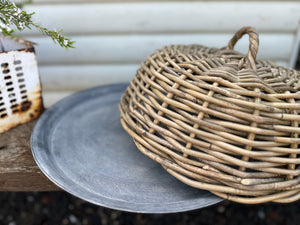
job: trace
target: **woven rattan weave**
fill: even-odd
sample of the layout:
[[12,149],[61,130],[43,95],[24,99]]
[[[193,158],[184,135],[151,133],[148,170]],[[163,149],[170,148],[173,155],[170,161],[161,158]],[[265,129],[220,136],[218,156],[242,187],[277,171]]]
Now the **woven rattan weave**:
[[[129,86],[120,101],[121,123],[124,128],[133,138],[138,149],[143,153],[160,164],[172,175],[184,183],[197,188],[208,190],[223,198],[242,203],[253,204],[271,201],[285,203],[300,199],[300,150],[297,146],[300,142],[299,134],[300,84],[299,79],[300,73],[292,69],[281,67],[269,61],[256,59],[259,41],[256,30],[251,27],[244,27],[236,33],[224,49],[210,48],[199,45],[176,45],[168,46],[156,51],[143,63]],[[249,35],[249,50],[246,57],[233,50],[234,44],[245,34]]]

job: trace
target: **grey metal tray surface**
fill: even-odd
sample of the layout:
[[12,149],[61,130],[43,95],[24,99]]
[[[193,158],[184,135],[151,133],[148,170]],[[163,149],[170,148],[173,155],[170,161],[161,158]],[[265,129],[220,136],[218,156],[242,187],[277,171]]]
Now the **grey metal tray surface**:
[[132,212],[155,213],[169,213],[185,211],[201,208],[223,201],[209,192],[190,187],[177,180],[169,174],[157,163],[143,155],[136,147],[131,138],[121,127],[118,106],[120,98],[128,84],[118,84],[93,88],[76,93],[60,101],[45,111],[39,119],[32,134],[31,141],[32,150],[35,161],[45,175],[58,186],[69,193],[87,201],[105,207]]

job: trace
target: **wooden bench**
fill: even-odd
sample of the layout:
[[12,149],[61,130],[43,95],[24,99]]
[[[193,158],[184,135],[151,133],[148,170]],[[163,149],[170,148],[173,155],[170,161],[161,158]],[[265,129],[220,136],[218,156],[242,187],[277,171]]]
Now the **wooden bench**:
[[35,163],[31,152],[30,143],[30,139],[31,133],[36,121],[32,121],[32,122],[22,125],[16,128],[10,130],[0,135],[0,191],[50,191],[59,190],[59,188],[51,182],[44,176]]
[[[24,6],[28,12],[36,12],[34,19],[49,29],[64,29],[64,33],[76,41],[76,49],[71,49],[67,51],[52,43],[52,40],[33,30],[22,32],[21,37],[37,43],[36,50],[42,84],[45,106],[49,107],[60,99],[77,91],[99,85],[130,81],[141,61],[155,50],[169,44],[190,44],[194,43],[217,47],[222,47],[226,45],[232,35],[242,26],[249,25],[256,27],[260,35],[260,45],[258,57],[270,59],[282,65],[291,67],[295,65],[298,52],[300,36],[299,30],[300,8],[300,2],[296,1],[197,1],[156,1],[152,0],[130,1],[100,1],[92,0],[87,2],[83,0],[33,0],[31,4]],[[34,162],[30,149],[30,135],[35,122],[18,127],[0,135],[0,191],[35,191],[58,190],[60,189],[46,179]],[[247,36],[238,43],[237,50],[247,53],[248,44]]]

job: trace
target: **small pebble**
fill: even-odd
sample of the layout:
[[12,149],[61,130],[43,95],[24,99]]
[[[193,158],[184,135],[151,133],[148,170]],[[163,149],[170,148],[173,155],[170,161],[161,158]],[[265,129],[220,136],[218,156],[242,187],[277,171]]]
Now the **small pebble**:
[[53,200],[51,195],[45,195],[43,196],[42,197],[42,204],[45,204],[46,205],[51,203],[52,201]]
[[111,215],[111,219],[113,220],[117,219],[118,216],[116,212],[112,212]]
[[42,212],[44,215],[48,215],[49,214],[49,210],[46,208],[44,208],[43,207]]
[[91,208],[88,208],[84,211],[89,214],[93,214],[94,212],[95,211]]
[[283,218],[282,217],[279,212],[273,211],[269,212],[268,212],[267,216],[269,220],[270,219],[272,221],[277,223],[281,222]]
[[257,214],[260,220],[261,218],[261,220],[265,219],[265,212],[263,210],[259,210],[257,213]]
[[30,195],[28,196],[27,197],[27,201],[29,202],[33,202],[34,201],[34,197]]
[[67,225],[69,222],[69,220],[65,218],[64,220],[63,218],[62,224]]
[[217,211],[220,213],[224,213],[225,211],[225,207],[223,205],[219,205],[221,206],[218,206]]
[[15,221],[11,221],[11,223],[10,221],[8,225],[16,225],[16,222]]
[[88,219],[84,218],[82,221],[82,225],[88,225],[89,222]]
[[74,205],[70,204],[68,206],[69,210],[73,210],[74,209]]
[[72,223],[76,223],[77,222],[77,218],[72,214],[70,215],[69,216],[69,221]]

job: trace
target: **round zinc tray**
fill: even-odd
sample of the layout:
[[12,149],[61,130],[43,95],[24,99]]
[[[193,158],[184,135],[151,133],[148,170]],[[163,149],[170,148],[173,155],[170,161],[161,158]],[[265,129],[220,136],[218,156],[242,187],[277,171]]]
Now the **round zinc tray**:
[[223,201],[209,192],[187,186],[168,174],[162,167],[138,151],[131,138],[121,127],[118,106],[120,98],[128,84],[115,85],[103,86],[79,92],[64,99],[47,110],[39,119],[32,134],[31,142],[34,159],[44,174],[59,187],[80,198],[98,205],[126,211],[150,213],[167,213],[185,211],[205,207]]

